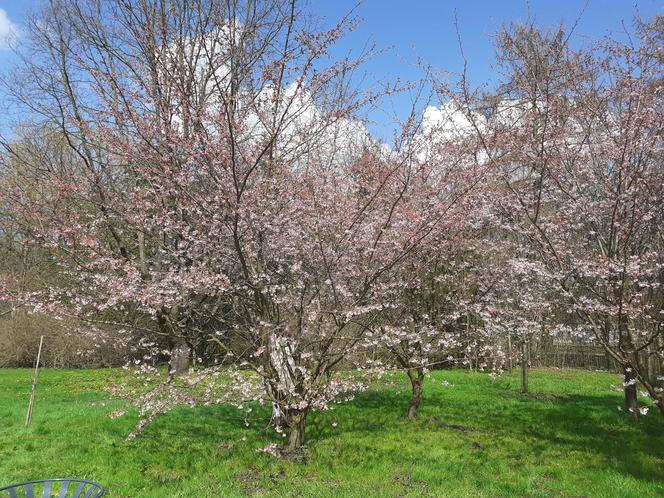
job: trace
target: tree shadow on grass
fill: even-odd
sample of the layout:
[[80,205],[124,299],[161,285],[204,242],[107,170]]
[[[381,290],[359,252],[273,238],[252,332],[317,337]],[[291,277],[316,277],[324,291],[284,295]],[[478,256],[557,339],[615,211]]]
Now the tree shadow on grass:
[[[250,415],[230,405],[213,405],[215,406],[179,407],[157,418],[138,438],[145,439],[154,439],[158,441],[165,438],[180,437],[185,437],[200,440],[211,440],[228,438],[229,436],[238,437],[248,432],[259,431],[268,423],[270,416],[270,411],[263,406],[256,405]],[[245,424],[249,421],[249,430]]]
[[[490,415],[484,414],[478,418],[479,423],[513,436],[523,435],[536,442],[533,450],[540,454],[555,445],[567,452],[582,451],[603,456],[604,463],[620,472],[641,479],[664,482],[664,437],[661,430],[662,421],[658,413],[638,420],[633,420],[624,413],[617,410],[622,401],[611,395],[591,395],[569,394],[552,401],[542,402],[533,401],[530,397],[517,394],[518,401]],[[463,417],[462,412],[455,416]]]
[[[617,395],[548,394],[524,394],[497,388],[489,399],[498,400],[493,406],[484,404],[470,398],[454,399],[439,392],[426,393],[420,417],[417,421],[404,420],[404,415],[409,396],[407,391],[400,394],[390,390],[369,391],[358,395],[351,405],[340,410],[332,417],[329,413],[313,417],[308,436],[311,441],[317,442],[349,433],[380,436],[381,432],[390,429],[402,430],[405,438],[417,438],[421,431],[455,430],[465,445],[478,438],[486,441],[481,444],[473,442],[476,448],[500,444],[500,438],[508,437],[517,440],[527,440],[529,455],[536,456],[556,450],[562,455],[577,451],[601,455],[607,467],[641,480],[664,483],[664,437],[661,418],[656,414],[635,421],[616,409],[621,400]],[[334,419],[339,428],[331,428],[329,422]]]
[[[462,389],[456,390],[426,389],[420,419],[411,422],[404,417],[410,393],[407,387],[398,393],[394,388],[377,388],[358,394],[352,403],[336,405],[333,411],[312,413],[307,430],[308,443],[312,448],[340,438],[357,440],[359,445],[378,446],[373,438],[401,438],[411,451],[422,452],[421,465],[436,465],[433,457],[428,462],[427,443],[419,443],[439,431],[452,431],[470,460],[481,462],[483,450],[499,450],[498,445],[507,444],[502,453],[510,458],[536,458],[551,459],[574,452],[599,455],[605,468],[642,480],[664,483],[664,436],[661,417],[655,413],[634,422],[616,408],[622,402],[619,394],[540,393],[520,394],[517,389],[498,384],[488,385],[484,389],[472,392]],[[228,405],[192,408],[179,408],[158,419],[139,437],[141,446],[157,448],[166,444],[175,445],[184,452],[191,450],[192,445],[202,451],[225,441],[239,441],[244,435],[256,440],[281,442],[273,430],[266,427],[271,413],[268,406],[255,406],[252,415],[250,428],[244,427],[244,412]],[[401,457],[381,453],[381,458],[391,459]]]

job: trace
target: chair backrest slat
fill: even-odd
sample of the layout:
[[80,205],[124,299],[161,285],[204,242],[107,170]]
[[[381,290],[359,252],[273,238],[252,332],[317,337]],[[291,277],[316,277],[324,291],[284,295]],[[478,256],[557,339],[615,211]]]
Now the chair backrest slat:
[[86,483],[84,482],[83,482],[79,484],[79,485],[75,491],[75,492],[72,498],[80,498],[85,488]]
[[16,489],[11,488],[7,489],[7,490],[9,494],[9,498],[18,498],[17,494],[15,490]]
[[28,483],[25,487],[26,494],[26,498],[34,498],[33,484],[32,483]]
[[42,494],[42,498],[51,498],[51,493],[52,481],[45,481]]
[[67,495],[71,481],[64,481],[62,486],[58,495],[58,498],[67,498]]

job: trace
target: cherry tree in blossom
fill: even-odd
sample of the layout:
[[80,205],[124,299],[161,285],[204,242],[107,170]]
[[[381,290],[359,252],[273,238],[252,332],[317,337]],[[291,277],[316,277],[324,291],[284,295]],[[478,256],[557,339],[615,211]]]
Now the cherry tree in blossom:
[[[418,156],[414,115],[388,147],[369,137],[360,113],[393,88],[367,93],[352,89],[352,76],[365,57],[331,60],[327,51],[355,22],[347,17],[329,31],[314,26],[296,1],[248,2],[246,6],[214,2],[185,2],[172,9],[159,2],[82,1],[56,3],[32,26],[34,55],[24,69],[40,78],[40,99],[31,99],[35,86],[16,87],[16,97],[56,124],[79,158],[75,168],[68,165],[38,179],[49,193],[37,199],[22,199],[19,184],[8,190],[33,242],[55,249],[66,286],[52,286],[30,297],[41,311],[111,322],[138,335],[140,348],[148,352],[140,368],[157,386],[138,393],[142,417],[135,435],[158,415],[181,403],[267,401],[273,404],[276,425],[288,428],[288,450],[303,446],[307,415],[313,410],[327,410],[332,402],[349,399],[363,384],[357,377],[339,374],[378,324],[401,285],[400,276],[428,241],[465,218],[467,205],[461,201],[476,183],[476,170],[447,168]],[[201,342],[216,345],[218,364],[208,364],[181,380],[174,377],[177,364],[165,375],[151,364],[165,355],[193,348]]]
[[[403,267],[397,295],[388,301],[393,303],[385,314],[383,323],[367,334],[367,345],[374,347],[380,346],[388,352],[388,368],[405,371],[411,383],[412,392],[407,411],[407,418],[416,418],[423,397],[425,377],[430,368],[459,365],[473,365],[483,369],[489,367],[482,357],[490,355],[493,366],[498,366],[500,362],[492,362],[496,357],[483,336],[486,330],[482,312],[484,305],[484,286],[479,283],[484,268],[478,263],[483,232],[486,228],[486,201],[491,198],[486,191],[485,172],[475,166],[473,146],[467,139],[471,129],[463,113],[449,103],[438,108],[430,106],[424,110],[422,128],[414,139],[420,160],[434,165],[439,175],[444,172],[449,177],[445,187],[449,189],[466,189],[461,200],[455,207],[456,215],[448,218],[443,230],[423,244],[416,256]],[[450,181],[455,176],[463,181]]]
[[[499,60],[505,76],[504,92],[491,100],[471,93],[464,81],[462,92],[468,116],[485,151],[484,161],[492,163],[502,186],[495,205],[503,220],[502,227],[515,245],[513,265],[521,275],[531,275],[549,286],[548,294],[555,294],[578,334],[591,335],[623,369],[626,407],[635,417],[639,412],[636,383],[640,382],[655,404],[662,409],[662,383],[652,364],[662,362],[662,300],[662,174],[661,34],[654,25],[639,25],[641,37],[639,46],[608,40],[590,49],[570,50],[566,31],[543,32],[531,24],[507,29],[499,35]],[[539,311],[523,309],[526,320],[554,311],[534,302]],[[488,120],[475,120],[473,110],[490,108]]]

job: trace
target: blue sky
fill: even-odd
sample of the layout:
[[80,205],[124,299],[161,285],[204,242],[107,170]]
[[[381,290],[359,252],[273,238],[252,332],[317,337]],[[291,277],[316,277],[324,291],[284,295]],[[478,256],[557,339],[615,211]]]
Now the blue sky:
[[[453,71],[461,71],[463,63],[459,53],[454,18],[456,11],[465,54],[469,61],[473,79],[483,81],[491,77],[491,62],[493,57],[492,36],[502,23],[527,19],[530,14],[541,24],[555,26],[562,21],[569,27],[581,16],[576,30],[575,43],[581,43],[584,38],[595,39],[609,33],[620,38],[624,36],[623,22],[629,25],[636,11],[645,19],[664,13],[664,0],[570,0],[366,0],[356,10],[365,22],[343,43],[346,48],[359,45],[371,36],[380,47],[393,46],[395,55],[411,62],[418,56],[437,67]],[[311,0],[312,10],[329,19],[334,19],[353,8],[356,0]],[[395,64],[394,54],[380,59],[372,70],[407,74],[409,69],[403,64]]]
[[[573,42],[579,44],[585,39],[596,39],[606,34],[624,37],[623,22],[629,25],[636,11],[645,19],[664,12],[664,0],[520,0],[366,0],[357,7],[356,12],[364,20],[355,32],[351,33],[337,48],[340,54],[363,47],[371,39],[381,48],[392,47],[389,52],[374,59],[366,67],[368,81],[389,79],[399,76],[404,80],[416,79],[422,75],[414,65],[418,57],[438,68],[458,72],[463,66],[458,47],[454,23],[454,12],[456,11],[466,56],[469,61],[469,73],[474,82],[488,81],[492,76],[491,62],[493,57],[492,36],[502,23],[526,19],[530,13],[542,25],[556,25],[562,21],[569,26],[581,15]],[[0,38],[8,20],[20,30],[27,14],[40,4],[40,0],[0,0],[0,25]],[[357,0],[309,0],[313,11],[331,24],[357,5]],[[11,66],[14,60],[9,50],[3,50],[0,42],[0,72]],[[408,97],[402,97],[394,103],[397,113],[403,114],[408,106]]]
[[[463,60],[459,50],[455,25],[455,11],[457,16],[464,52],[469,64],[468,72],[473,83],[485,82],[496,76],[491,66],[494,56],[492,37],[502,23],[527,19],[531,15],[540,25],[557,26],[560,22],[570,27],[579,19],[572,43],[578,45],[608,34],[621,39],[625,38],[624,24],[629,27],[636,12],[645,20],[664,12],[664,0],[564,0],[366,0],[356,10],[365,21],[341,43],[340,51],[363,46],[367,39],[372,38],[379,47],[394,47],[390,52],[369,63],[366,68],[370,75],[378,79],[387,79],[399,76],[406,80],[415,80],[422,74],[414,64],[418,57],[437,68],[459,73],[463,68]],[[337,18],[357,5],[356,0],[310,0],[314,11],[329,19]],[[403,115],[409,107],[409,99],[402,96],[394,106]]]

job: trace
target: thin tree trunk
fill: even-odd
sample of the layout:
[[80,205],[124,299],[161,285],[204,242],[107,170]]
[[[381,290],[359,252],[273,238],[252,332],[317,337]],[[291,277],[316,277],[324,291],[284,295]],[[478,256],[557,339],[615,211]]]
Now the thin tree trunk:
[[423,392],[424,373],[422,367],[417,369],[409,369],[407,373],[412,385],[412,395],[408,405],[407,418],[409,419],[413,419],[417,418],[419,407],[421,403]]
[[655,382],[658,375],[659,374],[657,366],[656,352],[651,344],[647,348],[645,353],[646,355],[647,374],[649,382]]
[[139,263],[142,272],[145,273],[147,269],[146,261],[145,244],[145,235],[143,231],[139,231],[138,234]]
[[624,367],[624,382],[625,408],[632,417],[637,418],[639,413],[638,410],[637,391],[636,384],[636,373],[631,364],[627,363]]
[[[657,375],[662,375],[663,372],[664,374],[664,355],[663,355],[658,358],[657,365]],[[664,339],[661,334],[656,338],[656,350],[661,352],[664,348]]]
[[[604,325],[603,335],[603,339],[606,344],[610,344],[610,331],[608,321]],[[611,356],[608,351],[605,351],[606,370],[610,372],[612,369],[612,360]]]
[[638,409],[637,390],[636,385],[637,377],[637,373],[634,367],[639,362],[636,353],[625,315],[621,314],[618,319],[619,347],[627,361],[623,362],[625,409],[634,418],[638,418],[639,413]]
[[529,364],[529,345],[527,340],[524,340],[522,344],[521,374],[521,393],[528,393],[528,386]]

